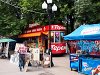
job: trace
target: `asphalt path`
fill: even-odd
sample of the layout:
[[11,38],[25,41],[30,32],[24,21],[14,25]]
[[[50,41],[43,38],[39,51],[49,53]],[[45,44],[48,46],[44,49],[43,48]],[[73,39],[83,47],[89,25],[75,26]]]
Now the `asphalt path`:
[[37,67],[39,68],[35,67],[28,67],[28,72],[23,72],[25,71],[20,72],[18,66],[12,63],[9,63],[11,62],[7,59],[0,59],[0,75],[83,75],[81,74],[77,74],[79,73],[75,71],[71,71],[69,65],[70,64],[69,61],[69,56],[67,55],[63,55],[61,56],[54,56],[53,59],[54,67],[49,68]]

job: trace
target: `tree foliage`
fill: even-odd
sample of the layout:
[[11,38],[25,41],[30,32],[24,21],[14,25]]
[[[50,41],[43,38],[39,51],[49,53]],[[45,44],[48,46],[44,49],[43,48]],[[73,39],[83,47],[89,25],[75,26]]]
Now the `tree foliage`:
[[25,21],[23,20],[18,19],[16,16],[18,15],[16,11],[18,10],[14,8],[16,7],[14,7],[12,6],[3,2],[0,2],[0,35],[9,36],[15,35],[20,33],[21,32],[23,27],[24,27],[25,23]]
[[[8,36],[15,35],[16,35],[22,32],[22,30],[30,23],[34,23],[32,22],[39,23],[41,25],[46,25],[49,23],[48,16],[48,15],[45,9],[44,11],[42,8],[42,2],[43,4],[44,0],[0,0],[0,35]],[[61,24],[63,23],[68,29],[72,31],[71,28],[75,28],[72,26],[75,26],[76,27],[85,23],[89,24],[96,23],[100,23],[100,1],[98,0],[53,0],[53,4],[54,2],[57,6],[58,7],[57,12],[55,12],[51,13],[51,23],[53,24],[57,24],[61,23]]]
[[75,15],[74,15],[76,19],[76,25],[81,24],[79,25],[86,23],[84,24],[88,23],[86,24],[92,23],[90,24],[96,23],[100,23],[100,15],[99,11],[100,13],[99,7],[100,9],[100,1],[96,1],[92,0],[94,1],[90,0],[76,0],[75,3],[74,7],[75,11]]

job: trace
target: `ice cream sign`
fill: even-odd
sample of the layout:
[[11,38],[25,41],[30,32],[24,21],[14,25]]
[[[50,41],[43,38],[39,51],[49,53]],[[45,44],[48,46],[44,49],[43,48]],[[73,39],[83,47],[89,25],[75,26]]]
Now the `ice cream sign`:
[[93,28],[88,28],[84,29],[81,31],[81,35],[85,35],[94,34],[98,33],[100,30],[100,28],[98,27],[91,27]]

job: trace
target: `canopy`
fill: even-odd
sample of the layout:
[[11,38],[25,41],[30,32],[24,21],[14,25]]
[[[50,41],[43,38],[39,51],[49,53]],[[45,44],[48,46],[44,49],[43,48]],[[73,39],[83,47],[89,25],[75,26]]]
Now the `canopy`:
[[65,36],[64,35],[64,40],[100,40],[100,24],[91,24],[89,25],[82,25],[75,30],[71,33]]
[[15,40],[7,38],[2,38],[1,40],[0,38],[0,43],[3,42],[14,42]]

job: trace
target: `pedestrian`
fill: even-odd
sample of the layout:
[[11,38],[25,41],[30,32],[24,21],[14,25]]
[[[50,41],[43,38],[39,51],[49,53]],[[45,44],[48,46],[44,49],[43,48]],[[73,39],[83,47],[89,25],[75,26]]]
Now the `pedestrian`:
[[18,51],[19,53],[19,68],[21,72],[24,68],[25,64],[25,55],[27,52],[27,48],[24,43],[21,47],[20,46]]
[[21,72],[23,68],[24,70],[25,60],[25,55],[24,54],[20,54],[19,52],[19,68]]

